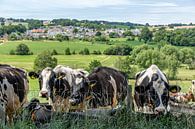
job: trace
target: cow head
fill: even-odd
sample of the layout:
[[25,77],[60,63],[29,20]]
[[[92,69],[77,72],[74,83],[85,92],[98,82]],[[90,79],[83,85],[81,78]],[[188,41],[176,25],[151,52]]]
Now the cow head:
[[71,99],[69,100],[72,106],[73,105],[77,105],[85,100],[86,100],[86,101],[92,97],[90,93],[90,92],[95,85],[96,83],[96,81],[88,81],[90,80],[86,77],[87,78],[83,78],[81,82],[76,86],[74,91],[73,92],[71,96]]
[[159,74],[155,73],[154,72],[151,76],[151,77],[146,76],[143,80],[141,84],[135,87],[135,92],[138,92],[139,94],[143,94],[148,97],[146,98],[149,104],[152,105],[153,110],[155,114],[157,114],[161,113],[166,114],[169,109],[168,100],[169,102],[169,91],[170,85],[169,87],[168,82],[163,79]]
[[40,73],[32,72],[29,73],[29,75],[32,79],[34,78],[38,78],[39,82],[40,92],[39,91],[39,96],[42,97],[48,98],[50,95],[53,89],[52,90],[56,76],[52,69],[53,68],[46,67],[48,68],[43,69]]

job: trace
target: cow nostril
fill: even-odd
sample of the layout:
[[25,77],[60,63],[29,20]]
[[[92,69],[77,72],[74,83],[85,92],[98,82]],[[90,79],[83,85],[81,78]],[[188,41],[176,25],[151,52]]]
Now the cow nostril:
[[43,91],[41,93],[42,98],[43,97],[47,97],[48,93],[49,92]]

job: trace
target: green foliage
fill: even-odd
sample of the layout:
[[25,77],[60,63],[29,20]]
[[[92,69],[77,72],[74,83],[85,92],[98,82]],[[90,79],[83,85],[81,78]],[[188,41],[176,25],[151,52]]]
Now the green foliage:
[[135,39],[135,37],[133,36],[129,36],[127,39],[127,41],[134,41]]
[[54,48],[53,51],[52,50],[51,55],[58,55],[58,53]]
[[65,51],[65,55],[71,55],[70,48],[66,48]]
[[0,36],[4,34],[10,34],[15,32],[19,32],[22,33],[26,32],[26,27],[20,24],[18,25],[11,25],[5,26],[4,24],[1,28],[0,26]]
[[99,37],[95,37],[95,41],[104,42],[108,42],[110,40],[105,36],[97,36]]
[[106,55],[130,55],[130,53],[132,50],[132,49],[129,45],[123,44],[122,45],[118,45],[114,47],[111,47],[105,50],[104,53]]
[[131,61],[131,57],[125,57],[124,59],[120,57],[115,61],[114,66],[121,71],[127,74],[129,78],[134,78],[135,75],[137,71],[136,67],[132,65]]
[[90,55],[89,49],[88,48],[84,48],[84,50],[82,50],[78,53],[80,54],[85,55]]
[[127,32],[126,30],[123,34],[124,37],[131,36],[133,36],[132,32],[129,30]]
[[116,38],[120,37],[118,33],[114,32],[110,32],[112,33],[109,33],[109,37],[112,38]]
[[101,36],[102,34],[102,33],[98,31],[99,32],[96,32],[95,36]]
[[28,19],[26,21],[28,24],[28,28],[31,29],[37,29],[43,26],[43,21],[40,20]]
[[101,55],[101,51],[99,50],[96,51],[95,49],[92,54],[97,55]]
[[8,37],[8,40],[15,41],[13,40],[17,40],[17,35],[15,33],[11,33]]
[[57,64],[57,60],[54,56],[53,58],[51,52],[47,51],[45,51],[41,53],[42,54],[37,55],[36,59],[34,61],[34,69],[35,71],[39,71],[47,67],[49,67],[54,68]]
[[150,49],[151,50],[146,50],[141,52],[136,56],[135,60],[136,64],[140,66],[141,68],[145,68],[145,69],[152,65],[152,64],[156,64],[160,69],[165,69],[166,67],[165,55],[159,51],[158,50],[154,50]]
[[143,39],[145,43],[146,43],[152,40],[153,34],[148,28],[149,27],[144,27],[141,31],[140,39]]
[[96,67],[102,66],[101,62],[97,60],[94,60],[90,62],[88,67],[89,71],[91,71]]
[[60,42],[64,41],[68,41],[69,39],[69,37],[61,34],[57,34],[55,37],[56,40]]
[[22,43],[20,44],[16,47],[15,54],[18,55],[31,55],[34,53],[30,52],[30,51],[29,47],[25,44]]
[[9,54],[11,55],[15,55],[15,50],[11,49],[13,50],[10,50]]

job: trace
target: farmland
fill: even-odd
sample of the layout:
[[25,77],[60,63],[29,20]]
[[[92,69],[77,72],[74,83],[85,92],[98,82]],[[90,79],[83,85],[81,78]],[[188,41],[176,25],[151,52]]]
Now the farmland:
[[[117,58],[122,56],[98,55],[78,55],[80,54],[72,55],[64,55],[64,51],[68,46],[72,52],[74,49],[77,53],[87,47],[92,53],[95,50],[99,50],[102,52],[107,48],[115,45],[124,43],[134,47],[143,44],[143,43],[136,41],[132,41],[126,42],[125,39],[112,39],[112,45],[108,45],[101,43],[94,43],[82,41],[76,41],[78,40],[60,42],[52,41],[10,41],[4,44],[0,45],[0,63],[13,65],[18,67],[23,68],[29,71],[33,70],[33,64],[35,59],[38,54],[45,50],[50,50],[51,52],[54,48],[59,54],[54,56],[58,59],[58,64],[69,66],[75,68],[87,68],[89,63],[94,59],[98,60],[105,66],[114,67],[114,62],[115,64]],[[141,117],[133,114],[129,114],[121,113],[123,114],[118,114],[119,116],[115,118],[105,118],[101,121],[88,120],[86,121],[77,119],[75,124],[75,121],[71,121],[72,118],[60,118],[59,120],[55,119],[55,121],[51,123],[49,128],[54,128],[58,127],[59,129],[68,128],[81,128],[79,127],[88,128],[119,128],[117,127],[126,128],[165,128],[165,124],[167,128],[175,127],[173,128],[182,128],[191,126],[192,125],[187,123],[186,115],[181,120],[179,125],[175,117],[170,116],[160,119],[153,119],[149,120],[141,115]],[[177,84],[182,86],[182,91],[188,91],[191,84],[191,80],[195,78],[195,70],[189,70],[184,67],[180,67],[177,74],[179,80],[171,80],[170,83],[173,84]],[[27,55],[23,56],[15,55],[9,55],[9,51],[16,48],[16,46],[21,43],[24,43],[28,45],[30,49],[35,55]],[[29,100],[34,97],[38,97],[39,91],[38,81],[36,80],[29,79],[30,83],[30,91],[28,95]],[[32,125],[21,121],[14,125],[14,129],[15,128],[23,126],[27,128],[37,128]],[[129,84],[132,85],[136,82],[133,80],[129,80]],[[46,99],[39,98],[41,102],[46,102]],[[131,123],[127,124],[130,120]],[[144,118],[141,120],[140,122],[140,118]]]
[[[73,68],[87,68],[89,63],[93,60],[98,60],[105,66],[114,67],[114,64],[119,56],[99,55],[78,55],[80,54],[72,55],[64,55],[64,51],[68,46],[72,52],[73,50],[77,53],[85,48],[87,48],[92,52],[95,50],[99,50],[102,52],[107,48],[114,45],[119,44],[125,43],[130,45],[131,46],[137,46],[143,44],[142,42],[134,41],[128,41],[128,42],[124,39],[120,38],[122,39],[111,39],[111,41],[112,45],[108,45],[101,43],[93,43],[84,41],[74,40],[61,42],[53,41],[26,41],[28,40],[20,41],[10,41],[0,46],[0,63],[13,65],[18,67],[26,69],[28,71],[32,71],[33,69],[33,64],[37,54],[38,54],[45,50],[50,50],[51,52],[54,48],[59,54],[54,56],[58,59],[58,64],[69,66]],[[177,75],[179,80],[171,81],[172,84],[179,84],[183,87],[183,91],[187,91],[189,87],[191,84],[190,80],[194,79],[195,77],[195,70],[189,70],[185,68],[181,67],[178,71]],[[16,46],[21,43],[24,43],[28,45],[30,49],[34,54],[34,55],[21,56],[17,55],[9,55],[9,51],[16,48]],[[38,85],[36,80],[30,80],[30,89],[33,90],[38,90],[37,84]],[[130,80],[130,84],[134,84],[134,80]],[[28,95],[31,96],[37,96],[35,95]]]

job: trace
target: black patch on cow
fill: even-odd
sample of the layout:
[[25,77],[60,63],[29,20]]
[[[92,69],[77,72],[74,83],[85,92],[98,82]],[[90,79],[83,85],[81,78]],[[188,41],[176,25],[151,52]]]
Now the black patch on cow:
[[[21,69],[12,67],[8,65],[0,65],[0,81],[2,84],[3,80],[3,79],[7,79],[9,83],[13,85],[14,90],[15,94],[19,97],[20,102],[22,102],[24,98],[26,90],[25,92],[25,88],[24,79],[27,80],[27,78],[26,73],[22,70]],[[6,88],[6,90],[8,86],[7,84]],[[3,90],[1,89],[0,89],[1,91]],[[7,96],[6,97],[7,99]]]
[[8,85],[4,84],[4,90],[7,90],[7,86]]

